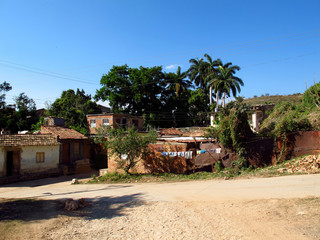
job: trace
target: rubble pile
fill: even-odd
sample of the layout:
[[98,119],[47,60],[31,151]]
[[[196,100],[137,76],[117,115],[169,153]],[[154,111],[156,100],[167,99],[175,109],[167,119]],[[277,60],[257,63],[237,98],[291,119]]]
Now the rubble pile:
[[316,173],[320,172],[320,155],[311,155],[302,158],[295,161],[290,161],[286,163],[285,163],[283,168],[279,168],[277,171],[281,173],[286,173],[284,172],[293,173]]

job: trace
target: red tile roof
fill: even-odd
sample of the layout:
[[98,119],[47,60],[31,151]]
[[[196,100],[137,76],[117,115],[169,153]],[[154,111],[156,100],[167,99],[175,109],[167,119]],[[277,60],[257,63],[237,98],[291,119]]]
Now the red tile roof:
[[0,135],[0,146],[44,146],[53,145],[57,145],[61,144],[57,141],[57,137],[50,134],[43,134],[31,135],[33,134],[20,135],[14,134],[16,135]]
[[55,135],[59,137],[59,139],[75,139],[79,140],[84,139],[88,139],[87,137],[80,133],[72,129],[64,127],[56,126],[41,126],[41,133],[50,133]]

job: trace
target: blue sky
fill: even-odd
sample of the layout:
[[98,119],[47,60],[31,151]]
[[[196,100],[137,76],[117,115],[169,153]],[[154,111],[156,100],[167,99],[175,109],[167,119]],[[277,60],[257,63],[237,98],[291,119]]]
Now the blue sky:
[[206,52],[213,58],[221,58],[223,62],[231,62],[241,67],[237,75],[246,83],[239,95],[247,98],[267,93],[271,95],[301,93],[312,84],[315,74],[316,82],[320,81],[320,0],[289,1],[281,0],[258,1],[234,0],[221,1],[157,0],[94,0],[90,1],[78,0],[0,0],[0,83],[7,81],[14,87],[7,95],[7,102],[12,103],[14,97],[23,92],[36,101],[38,109],[44,107],[46,101],[53,102],[64,90],[80,88],[92,96],[100,86],[100,78],[114,65],[127,64],[131,67],[144,66],[148,67],[162,65],[166,72],[175,71],[179,65],[186,71],[189,67],[189,59],[202,57]]

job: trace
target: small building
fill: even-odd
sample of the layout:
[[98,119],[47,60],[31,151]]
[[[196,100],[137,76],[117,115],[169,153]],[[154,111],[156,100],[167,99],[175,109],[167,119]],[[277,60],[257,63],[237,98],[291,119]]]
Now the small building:
[[59,154],[60,144],[56,136],[50,134],[40,135],[31,135],[33,134],[20,135],[14,134],[16,135],[0,135],[0,177],[23,179],[24,178],[33,178],[39,176],[49,176],[53,174],[55,175],[59,174]]
[[267,118],[273,109],[275,105],[273,104],[265,104],[261,105],[255,105],[251,106],[251,118],[252,120],[250,126],[251,124],[251,128],[254,132],[258,132],[260,128],[261,123]]
[[114,128],[119,127],[127,127],[129,128],[133,126],[138,130],[142,130],[143,128],[143,117],[141,116],[133,116],[126,114],[106,113],[102,113],[104,114],[91,114],[87,115],[87,119],[89,127],[90,133],[93,134],[97,134],[96,130],[104,126],[110,126]]
[[60,165],[65,173],[75,173],[90,172],[90,152],[91,146],[88,138],[82,134],[72,129],[68,128],[64,126],[64,120],[61,118],[51,117],[45,119],[45,125],[41,127],[40,134],[51,134],[56,137],[61,144],[60,147]]

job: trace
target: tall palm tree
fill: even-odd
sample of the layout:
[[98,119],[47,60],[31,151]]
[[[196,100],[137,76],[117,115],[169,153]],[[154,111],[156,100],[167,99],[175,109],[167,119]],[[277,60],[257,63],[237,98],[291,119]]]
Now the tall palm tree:
[[222,65],[222,63],[220,59],[217,59],[213,61],[211,57],[207,54],[204,54],[207,60],[207,62],[204,62],[205,75],[204,73],[204,75],[205,81],[209,87],[209,103],[211,106],[212,102],[212,91],[213,85],[209,83],[216,77],[218,73],[217,68],[218,66]]
[[[217,103],[220,97],[224,98],[223,99],[223,108],[225,105],[225,100],[226,96],[230,97],[230,92],[235,97],[237,93],[241,91],[241,90],[240,86],[244,85],[243,81],[239,78],[235,76],[236,71],[240,71],[240,67],[229,62],[229,63],[219,65],[217,69],[217,73],[216,77],[211,80],[209,84],[213,86],[215,94],[216,94],[217,98]],[[218,109],[218,103],[217,105],[216,110]]]
[[198,59],[190,59],[189,62],[192,65],[189,67],[188,74],[190,79],[194,82],[196,86],[198,86],[203,89],[206,90],[207,84],[205,81],[204,66],[204,62],[202,58]]
[[194,83],[205,91],[206,97],[208,97],[208,90],[209,92],[209,100],[210,106],[212,103],[212,86],[209,85],[209,83],[215,76],[217,72],[217,67],[222,64],[220,59],[214,60],[207,54],[204,54],[204,58],[205,57],[207,61],[204,61],[202,58],[198,59],[191,59],[188,61],[192,64],[191,65],[188,71],[189,73],[189,77]]
[[186,80],[187,73],[185,72],[181,72],[181,68],[180,65],[177,69],[176,73],[173,76],[173,78],[168,86],[168,89],[172,90],[176,92],[176,96],[178,97],[180,92],[184,91],[191,86],[191,85],[190,81]]

